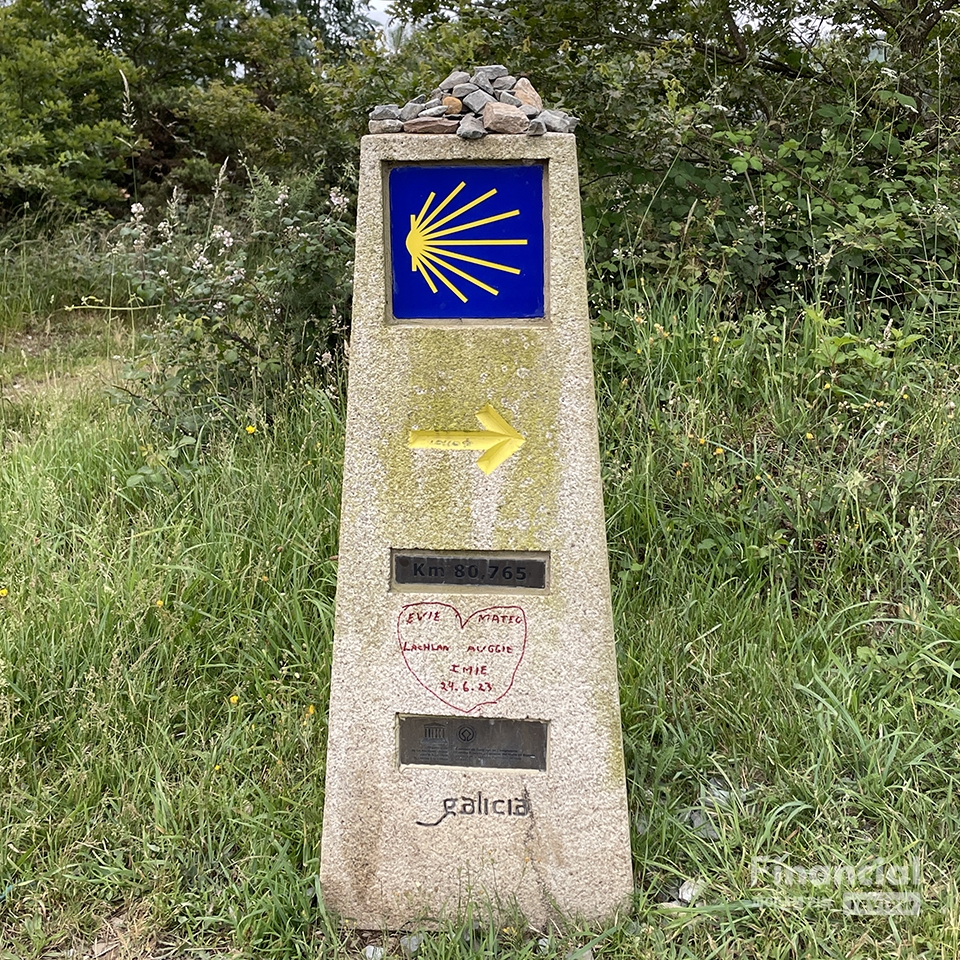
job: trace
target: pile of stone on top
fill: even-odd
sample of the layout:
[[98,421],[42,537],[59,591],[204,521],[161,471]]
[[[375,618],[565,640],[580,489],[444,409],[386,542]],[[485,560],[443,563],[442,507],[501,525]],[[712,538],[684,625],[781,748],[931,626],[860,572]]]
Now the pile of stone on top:
[[542,100],[528,78],[512,76],[504,65],[477,66],[472,74],[461,70],[452,71],[429,96],[421,95],[402,106],[395,104],[379,104],[369,114],[369,130],[371,134],[411,133],[424,134],[456,134],[465,140],[478,139],[489,133],[537,136],[547,132],[572,133],[579,119],[560,111],[544,109]]

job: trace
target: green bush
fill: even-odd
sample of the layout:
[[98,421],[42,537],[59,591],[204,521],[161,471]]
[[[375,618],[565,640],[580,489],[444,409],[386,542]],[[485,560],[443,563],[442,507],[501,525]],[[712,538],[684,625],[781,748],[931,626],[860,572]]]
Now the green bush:
[[[637,257],[639,272],[666,272],[687,289],[706,288],[731,295],[731,308],[790,303],[798,294],[809,301],[825,303],[848,318],[861,314],[865,303],[885,321],[900,323],[907,314],[933,316],[952,304],[958,281],[957,265],[960,252],[960,198],[957,168],[950,153],[930,149],[930,139],[948,137],[946,123],[939,120],[922,135],[914,126],[915,100],[888,88],[888,78],[873,70],[855,96],[834,104],[813,104],[804,130],[787,130],[781,122],[735,128],[717,121],[716,105],[698,104],[684,135],[698,159],[675,158],[667,177],[658,182],[638,171],[636,188],[623,200],[591,201],[598,234],[612,229],[626,235],[622,245],[628,258]],[[619,276],[620,264],[608,249],[601,258],[600,276]]]
[[186,207],[176,194],[161,221],[150,225],[140,204],[134,206],[131,219],[117,229],[110,254],[115,269],[129,287],[136,305],[155,309],[156,323],[144,336],[144,354],[128,369],[119,397],[137,409],[149,412],[169,430],[194,435],[224,419],[235,424],[269,417],[277,398],[306,378],[319,379],[332,396],[338,396],[343,342],[349,321],[350,286],[348,265],[353,251],[349,200],[334,189],[321,201],[310,178],[300,178],[283,185],[251,170],[252,191],[249,204],[240,212],[228,217],[217,190],[208,208]]
[[0,152],[0,220],[31,208],[35,211],[53,204],[62,211],[95,206],[117,207],[124,197],[123,188],[133,134],[123,116],[124,79],[136,75],[130,63],[80,36],[56,31],[40,36],[18,6],[0,8]]

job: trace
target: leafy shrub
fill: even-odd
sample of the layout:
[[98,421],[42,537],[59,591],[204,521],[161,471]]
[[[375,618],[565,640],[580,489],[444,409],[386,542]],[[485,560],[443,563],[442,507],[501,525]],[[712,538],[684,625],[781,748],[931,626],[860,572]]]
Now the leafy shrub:
[[353,248],[348,199],[335,190],[320,204],[307,177],[284,185],[251,171],[253,187],[249,205],[231,219],[225,217],[218,190],[206,211],[185,206],[176,193],[159,223],[148,224],[142,205],[133,206],[131,219],[118,228],[111,253],[117,272],[129,284],[136,304],[156,308],[156,324],[144,337],[145,352],[128,370],[118,396],[138,410],[148,411],[171,431],[195,435],[225,419],[235,424],[270,416],[277,398],[305,378],[319,378],[332,395],[338,395],[344,332],[348,326],[350,295],[349,266]]
[[708,285],[718,291],[730,286],[745,304],[790,302],[798,291],[809,300],[825,301],[850,316],[867,300],[887,319],[949,306],[956,284],[960,234],[960,199],[954,188],[957,172],[951,158],[934,153],[895,116],[910,100],[878,84],[854,102],[822,105],[815,110],[816,127],[801,138],[781,138],[767,126],[749,130],[713,129],[704,147],[712,162],[676,162],[672,175],[676,190],[688,193],[681,202],[666,189],[649,203],[648,224],[661,226],[641,232],[638,252],[645,266],[669,270],[686,286]]
[[61,211],[119,203],[122,199],[129,148],[134,136],[123,118],[124,77],[135,75],[130,63],[80,36],[58,32],[40,36],[18,7],[0,8],[0,149],[0,220],[31,207],[35,210],[54,203]]

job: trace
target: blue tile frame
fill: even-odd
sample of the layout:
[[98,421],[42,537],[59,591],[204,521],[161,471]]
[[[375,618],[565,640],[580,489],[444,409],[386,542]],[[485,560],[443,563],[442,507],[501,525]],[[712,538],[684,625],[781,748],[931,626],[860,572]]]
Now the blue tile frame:
[[388,170],[387,197],[392,315],[398,320],[540,320],[545,319],[544,164],[401,165]]

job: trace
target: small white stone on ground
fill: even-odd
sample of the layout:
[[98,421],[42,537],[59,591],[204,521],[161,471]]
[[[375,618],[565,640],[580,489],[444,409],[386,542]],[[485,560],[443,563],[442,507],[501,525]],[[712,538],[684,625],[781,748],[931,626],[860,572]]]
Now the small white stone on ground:
[[679,900],[684,903],[694,905],[702,896],[706,888],[705,880],[691,879],[684,882],[680,888],[678,896]]
[[720,834],[710,816],[710,812],[699,807],[692,807],[681,811],[679,817],[682,822],[688,824],[697,836],[708,841],[715,841],[720,839]]
[[385,953],[384,947],[372,944],[366,946],[364,949],[364,954],[365,960],[383,960]]
[[402,953],[408,957],[414,957],[419,950],[423,942],[423,936],[419,935],[409,935],[400,938],[399,945]]

